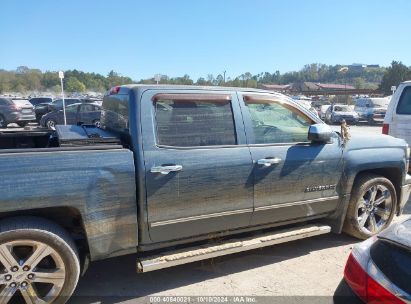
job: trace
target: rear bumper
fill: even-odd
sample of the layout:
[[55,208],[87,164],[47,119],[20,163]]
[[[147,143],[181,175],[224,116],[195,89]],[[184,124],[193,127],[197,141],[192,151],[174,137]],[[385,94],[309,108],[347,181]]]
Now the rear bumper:
[[401,191],[400,202],[399,207],[398,214],[399,216],[402,212],[406,204],[409,199],[411,192],[411,175],[408,175],[407,173],[404,184],[402,186]]
[[6,118],[8,123],[14,123],[22,121],[35,121],[36,119],[36,117],[34,113],[32,114],[13,113],[12,113]]

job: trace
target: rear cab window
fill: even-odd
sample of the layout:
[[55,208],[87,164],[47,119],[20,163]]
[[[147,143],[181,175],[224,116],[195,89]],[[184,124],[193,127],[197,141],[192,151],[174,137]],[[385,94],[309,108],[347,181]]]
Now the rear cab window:
[[237,138],[235,128],[234,118],[230,95],[218,94],[173,94],[161,93],[153,96],[153,104],[155,119],[156,145],[161,146],[184,147],[213,146],[237,145]]
[[101,123],[102,127],[107,129],[113,131],[121,133],[128,133],[129,123],[129,94],[118,94],[116,95],[110,95],[104,96],[103,101],[102,109],[97,109],[102,111],[101,116]]
[[411,86],[406,86],[408,87],[405,87],[401,95],[397,106],[396,113],[401,115],[411,115]]

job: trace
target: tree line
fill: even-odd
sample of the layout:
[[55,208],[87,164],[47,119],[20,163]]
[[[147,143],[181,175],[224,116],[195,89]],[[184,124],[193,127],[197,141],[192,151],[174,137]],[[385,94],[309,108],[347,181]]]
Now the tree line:
[[[264,72],[254,75],[248,72],[233,78],[227,77],[222,73],[216,75],[212,74],[198,78],[195,82],[188,74],[181,77],[171,77],[164,75],[137,81],[112,71],[105,76],[97,73],[92,73],[75,70],[66,70],[64,79],[65,89],[69,92],[79,92],[90,91],[103,92],[116,85],[133,83],[148,84],[158,83],[163,84],[196,85],[227,86],[256,88],[262,84],[284,84],[304,82],[313,82],[345,84],[359,88],[378,89],[384,93],[389,94],[392,86],[397,85],[402,81],[411,79],[411,68],[397,61],[393,61],[389,67],[357,68],[349,68],[342,73],[343,65],[328,65],[316,63],[305,65],[301,70],[283,73],[278,70],[272,73]],[[57,93],[60,89],[60,82],[57,71],[43,71],[20,65],[16,70],[9,71],[0,69],[0,93],[13,92],[51,91]]]

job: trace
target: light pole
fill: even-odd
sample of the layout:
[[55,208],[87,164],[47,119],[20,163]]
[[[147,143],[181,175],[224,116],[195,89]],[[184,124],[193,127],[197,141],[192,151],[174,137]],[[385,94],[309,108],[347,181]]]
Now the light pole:
[[347,84],[346,73],[348,72],[349,68],[347,67],[343,67],[339,69],[339,73],[340,72],[343,74],[344,78],[344,85],[346,98],[346,102],[348,105],[348,99],[347,88]]
[[67,125],[66,114],[65,105],[64,92],[63,81],[64,77],[64,73],[63,71],[59,71],[59,76],[61,83],[62,100],[63,109],[64,125]]
[[162,75],[160,74],[156,74],[154,77],[154,78],[156,82],[156,84],[159,84],[160,79],[161,81]]
[[224,70],[223,73],[223,79],[225,85],[226,79],[226,70]]

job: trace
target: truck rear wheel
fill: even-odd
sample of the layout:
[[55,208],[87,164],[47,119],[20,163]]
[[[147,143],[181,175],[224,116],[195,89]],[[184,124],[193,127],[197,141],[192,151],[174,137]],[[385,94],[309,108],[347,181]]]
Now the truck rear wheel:
[[368,238],[378,233],[390,225],[395,214],[397,198],[395,189],[392,183],[386,178],[378,175],[370,174],[366,174],[357,179],[353,188],[350,201],[348,208],[343,230],[346,233],[357,238],[364,239]]
[[63,304],[69,299],[77,284],[80,272],[79,258],[75,244],[68,233],[53,222],[33,217],[17,217],[0,221],[0,303],[6,303],[10,301],[14,303],[54,303]]

